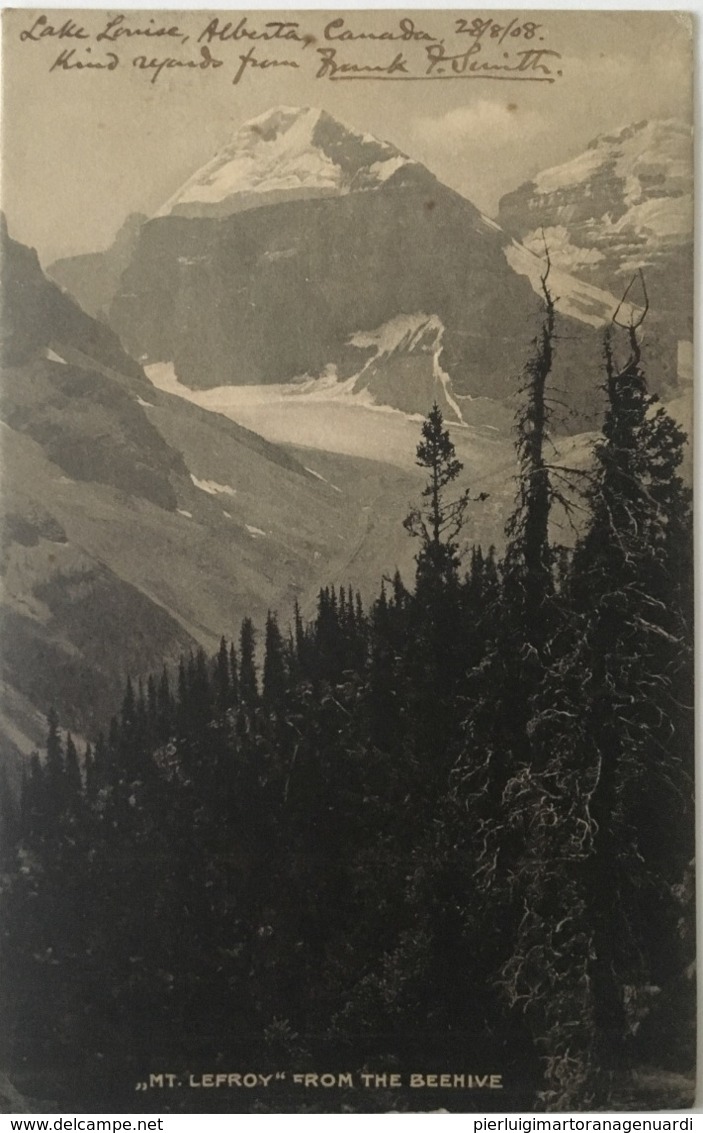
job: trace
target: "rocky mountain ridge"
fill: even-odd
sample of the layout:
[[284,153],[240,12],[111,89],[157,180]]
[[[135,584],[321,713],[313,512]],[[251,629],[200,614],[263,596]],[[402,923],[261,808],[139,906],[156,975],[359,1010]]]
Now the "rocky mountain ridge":
[[[131,235],[131,252],[106,314],[130,353],[146,365],[171,364],[180,383],[194,390],[232,386],[318,383],[319,397],[328,397],[336,380],[339,398],[362,392],[376,404],[423,414],[436,394],[450,416],[470,397],[503,401],[512,394],[539,320],[545,246],[529,249],[394,146],[346,127],[324,111],[281,106],[240,127],[234,138]],[[619,302],[608,289],[565,271],[549,244],[555,293],[564,328],[554,381],[566,392],[571,412],[567,428],[588,428],[598,413],[599,334]],[[437,349],[428,349],[426,334],[374,353],[373,338],[422,315],[436,327]],[[666,391],[676,379],[676,341],[663,330],[659,336],[659,387]],[[55,278],[87,299],[88,286],[80,285],[81,264],[65,262],[51,267]]]
[[230,420],[152,387],[110,329],[95,322],[43,275],[35,253],[11,239],[4,228],[1,248],[5,302],[0,408],[3,460],[2,529],[2,707],[0,714],[2,750],[14,757],[42,743],[47,709],[55,704],[65,725],[84,735],[103,725],[119,701],[126,675],[142,676],[199,644],[214,650],[221,633],[236,635],[242,616],[251,615],[262,625],[268,608],[278,609],[285,622],[296,600],[309,612],[320,583],[354,581],[369,593],[375,591],[384,570],[410,566],[413,552],[400,522],[417,489],[410,448],[409,470],[339,458],[319,469],[316,454],[293,454]]
[[679,338],[691,338],[692,310],[693,188],[692,131],[687,124],[673,120],[636,122],[614,134],[596,137],[582,153],[562,164],[544,171],[500,199],[498,219],[502,227],[529,249],[540,252],[546,239],[555,265],[597,286],[621,295],[632,275],[643,268],[652,306],[662,320],[673,325]]
[[127,268],[137,242],[141,225],[149,218],[143,213],[133,213],[128,216],[117,233],[111,245],[103,250],[65,257],[57,260],[49,266],[47,274],[72,296],[86,313],[105,322],[111,301],[118,288],[122,272]]

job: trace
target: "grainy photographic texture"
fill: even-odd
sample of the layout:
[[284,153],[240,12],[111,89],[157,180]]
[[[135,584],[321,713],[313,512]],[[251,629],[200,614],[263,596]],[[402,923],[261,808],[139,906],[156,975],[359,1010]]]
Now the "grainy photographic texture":
[[410,11],[36,11],[4,12],[2,55],[2,670],[0,838],[2,1093],[6,1110],[286,1113],[644,1109],[690,1107],[695,1053],[691,588],[692,218],[691,17],[670,12]]

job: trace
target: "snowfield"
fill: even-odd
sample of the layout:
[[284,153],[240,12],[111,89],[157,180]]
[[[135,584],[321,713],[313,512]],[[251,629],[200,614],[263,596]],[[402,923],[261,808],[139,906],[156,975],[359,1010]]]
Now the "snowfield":
[[148,365],[144,370],[154,386],[235,421],[275,443],[285,443],[384,461],[404,468],[413,464],[421,417],[413,418],[393,408],[376,406],[367,390],[355,395],[351,389],[357,377],[339,383],[333,374],[292,384],[237,386],[222,386],[207,390],[193,390],[179,382],[171,362]]
[[[342,195],[353,190],[378,188],[402,167],[412,162],[392,146],[347,127],[346,132],[358,151],[351,160],[351,169],[356,164],[356,171],[350,172],[350,155],[341,155],[337,162],[317,139],[327,117],[321,109],[280,106],[249,121],[237,130],[233,139],[199,170],[156,212],[155,216],[165,216],[181,205],[217,205],[240,194],[311,193]],[[369,157],[364,164],[363,147],[368,149]],[[387,152],[387,157],[378,158],[379,148]]]
[[[332,369],[320,378],[306,378],[297,383],[241,386],[222,386],[206,390],[191,389],[179,381],[171,362],[160,362],[145,366],[145,373],[156,388],[181,397],[209,411],[219,413],[272,441],[380,461],[406,469],[414,466],[415,454],[423,414],[407,414],[391,407],[375,405],[369,391],[352,392],[357,376],[340,383]],[[470,449],[474,456],[491,448],[496,442],[494,431],[487,426],[476,427],[451,422],[452,435],[459,451]],[[461,398],[464,417],[468,415],[471,399]]]
[[[594,327],[600,327],[608,325],[620,302],[615,296],[595,286],[582,281],[555,266],[553,261],[550,271],[549,282],[557,310]],[[557,241],[551,242],[554,229],[536,232],[529,248],[514,240],[504,250],[506,259],[515,272],[527,276],[536,294],[542,295],[541,280],[545,270],[544,243],[545,238],[552,259],[563,262],[566,245]],[[626,321],[631,319],[640,309],[626,302],[620,309],[620,317]],[[585,254],[593,259],[593,250],[588,250]]]

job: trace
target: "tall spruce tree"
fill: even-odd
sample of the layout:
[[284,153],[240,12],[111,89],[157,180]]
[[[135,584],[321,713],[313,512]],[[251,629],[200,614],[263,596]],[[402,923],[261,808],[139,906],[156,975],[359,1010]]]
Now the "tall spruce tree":
[[403,617],[415,640],[415,649],[406,650],[402,671],[407,675],[408,711],[414,752],[412,762],[426,782],[434,782],[433,790],[447,788],[449,769],[457,755],[454,747],[459,699],[466,670],[466,630],[462,586],[459,574],[462,548],[460,542],[470,502],[484,501],[486,492],[473,497],[468,489],[459,492],[453,487],[463,469],[436,401],[422,425],[421,438],[416,450],[416,464],[428,472],[420,506],[412,509],[404,521],[405,529],[421,543],[416,559],[416,587],[412,601],[406,602],[396,588],[397,602],[393,602],[393,618]]
[[255,655],[255,632],[252,620],[246,616],[242,622],[240,633],[240,652],[238,681],[240,702],[244,708],[253,711],[258,702],[259,695]]
[[[411,535],[421,540],[420,550],[416,558],[418,587],[424,583],[449,582],[456,579],[460,558],[460,547],[457,541],[464,525],[466,510],[472,497],[468,488],[453,498],[449,497],[448,490],[463,470],[463,463],[456,458],[456,449],[444,424],[443,416],[436,401],[422,425],[422,438],[416,449],[416,464],[429,472],[427,482],[422,491],[423,503],[421,507],[411,509],[403,524]],[[483,491],[476,499],[481,500],[487,498]]]
[[220,641],[220,645],[215,664],[215,694],[217,710],[221,716],[232,704],[232,695],[230,665],[226,640],[223,635]]
[[548,636],[551,621],[550,601],[554,591],[553,572],[553,555],[549,538],[550,512],[555,494],[546,453],[550,441],[551,403],[548,385],[554,357],[556,312],[554,299],[548,284],[550,264],[547,254],[547,265],[541,281],[544,303],[542,326],[524,370],[523,382],[519,391],[520,402],[515,421],[515,431],[519,468],[516,506],[506,526],[507,543],[504,561],[504,597],[510,608],[510,621],[520,635],[522,651],[533,650],[541,654]]
[[[542,325],[523,370],[515,426],[518,465],[516,505],[506,526],[507,548],[499,568],[490,554],[488,568],[475,552],[465,600],[470,613],[470,644],[481,630],[463,691],[464,721],[460,751],[454,767],[443,836],[443,858],[461,909],[461,933],[466,954],[472,957],[474,983],[484,989],[480,1005],[487,1027],[491,1013],[498,1023],[509,1002],[501,999],[500,971],[514,956],[514,940],[524,912],[516,885],[527,836],[523,812],[508,807],[506,792],[517,774],[528,776],[537,756],[532,737],[533,701],[548,669],[554,620],[553,556],[549,535],[550,512],[555,495],[547,454],[551,409],[550,379],[556,335],[555,303],[548,285],[549,258],[542,280],[544,303]],[[509,1023],[522,1046],[523,1073],[533,1073],[530,1034],[519,1016]]]
[[535,756],[531,738],[532,699],[543,681],[554,617],[553,555],[549,538],[550,513],[555,494],[546,454],[550,424],[549,383],[555,347],[555,303],[548,284],[550,265],[548,254],[542,281],[544,304],[542,325],[524,367],[515,422],[518,469],[516,506],[506,525],[507,546],[501,568],[501,583],[486,590],[491,628],[484,641],[485,655],[470,676],[467,692],[469,707],[465,724],[464,752],[457,764],[455,782],[457,804],[469,809],[474,817],[471,839],[477,867],[475,878],[491,903],[499,902],[506,916],[510,917],[509,879],[522,846],[520,827],[507,829],[502,804],[505,787],[518,768],[530,766]]
[[263,671],[263,685],[262,694],[264,703],[269,711],[278,711],[282,710],[286,687],[286,677],[283,642],[276,614],[268,610],[265,628],[265,651]]
[[569,615],[541,689],[533,699],[532,745],[541,755],[528,774],[518,772],[506,791],[509,813],[527,829],[527,846],[520,864],[519,896],[524,911],[504,977],[513,1002],[522,1006],[541,1047],[546,1072],[543,1099],[552,1108],[613,1104],[613,1082],[630,1060],[638,1031],[651,1006],[651,988],[675,981],[683,963],[677,948],[678,891],[693,849],[690,637],[690,495],[678,475],[685,437],[647,390],[635,326],[628,330],[629,358],[623,366],[616,365],[609,336],[605,346],[607,409],[601,438],[595,445],[595,471],[588,497],[591,521],[574,554],[568,586]]

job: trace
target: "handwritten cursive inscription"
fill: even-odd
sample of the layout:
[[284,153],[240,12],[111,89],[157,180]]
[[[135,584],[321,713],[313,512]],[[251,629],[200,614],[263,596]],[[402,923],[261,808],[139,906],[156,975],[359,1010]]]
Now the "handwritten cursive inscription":
[[418,42],[425,41],[434,41],[438,38],[416,27],[414,20],[407,18],[400,19],[396,30],[385,30],[380,32],[354,31],[345,26],[345,19],[340,17],[327,24],[324,30],[324,38],[329,40],[348,41],[357,41],[362,40]]
[[465,51],[457,54],[448,54],[444,45],[428,45],[425,50],[428,58],[427,77],[496,78],[529,81],[539,81],[552,83],[563,73],[552,64],[561,58],[561,54],[553,50],[532,48],[516,52],[513,57],[505,51],[501,62],[482,59],[483,49],[480,42],[476,42]]
[[85,29],[71,20],[67,20],[58,27],[52,26],[45,15],[40,15],[33,23],[30,28],[22,31],[19,38],[23,42],[37,42],[48,37],[88,40],[92,37]]
[[208,24],[198,38],[199,43],[205,40],[209,43],[216,39],[221,42],[233,41],[237,42],[244,39],[272,41],[276,40],[293,41],[306,45],[315,37],[301,32],[299,23],[292,21],[268,21],[261,30],[249,26],[248,17],[244,16],[238,23],[234,24],[227,22],[221,25],[219,18],[215,17]]
[[322,61],[315,78],[332,80],[355,77],[362,78],[408,76],[407,61],[402,53],[398,53],[389,64],[370,64],[343,62],[337,59],[337,48],[318,48],[317,52]]
[[[260,81],[262,75],[288,70],[306,71],[309,79],[323,81],[382,81],[423,82],[457,80],[556,83],[562,78],[562,53],[549,43],[549,26],[525,15],[501,18],[500,13],[457,16],[448,11],[422,15],[374,12],[373,22],[363,10],[351,14],[319,13],[313,10],[295,14],[296,18],[266,19],[266,13],[249,13],[227,18],[222,14],[192,12],[176,21],[163,15],[88,12],[79,19],[32,13],[19,33],[19,40],[46,62],[49,73],[66,75],[96,71],[143,75],[154,85],[167,70],[173,76],[205,72],[227,76],[231,85]],[[58,41],[68,41],[58,56],[50,47]],[[144,51],[148,43],[158,54],[135,54],[133,49]],[[231,63],[226,59],[227,49],[233,49]]]
[[[56,70],[65,71],[101,70],[113,71],[119,66],[119,58],[114,52],[108,52],[101,59],[83,56],[79,56],[76,48],[62,50],[50,68],[50,73]],[[85,48],[86,55],[91,52],[91,48]]]
[[174,38],[183,40],[184,36],[178,26],[163,26],[158,24],[155,18],[150,18],[146,26],[140,27],[134,27],[130,26],[124,15],[117,15],[109,20],[105,28],[96,35],[96,42],[105,41],[113,43],[123,38],[141,37],[156,38]]
[[198,57],[184,60],[171,57],[159,58],[149,58],[143,54],[132,59],[132,66],[141,71],[149,73],[151,83],[155,84],[163,72],[167,70],[182,68],[197,69],[202,71],[221,68],[224,61],[214,58],[211,54],[207,46],[202,46]]
[[248,68],[250,67],[254,70],[258,69],[264,71],[273,68],[281,67],[298,68],[300,64],[293,60],[288,60],[268,58],[260,58],[256,56],[255,49],[253,45],[245,55],[240,55],[240,65],[233,80],[233,85],[237,85],[241,80]]

